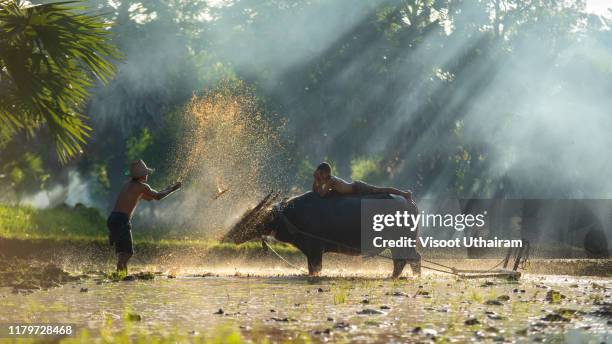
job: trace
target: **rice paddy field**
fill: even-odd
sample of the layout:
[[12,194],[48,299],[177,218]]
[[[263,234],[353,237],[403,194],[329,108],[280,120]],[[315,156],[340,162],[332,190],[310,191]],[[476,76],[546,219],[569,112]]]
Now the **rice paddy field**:
[[[5,267],[2,275],[4,287],[0,288],[0,323],[54,323],[73,324],[77,330],[72,336],[62,338],[60,342],[88,342],[115,343],[143,341],[152,336],[164,342],[291,342],[342,342],[351,343],[384,342],[468,342],[475,340],[490,342],[559,342],[592,343],[609,342],[612,325],[612,280],[608,277],[525,274],[517,281],[498,279],[461,279],[435,273],[426,273],[418,279],[407,274],[399,280],[384,278],[389,272],[388,262],[370,262],[361,267],[339,257],[331,261],[322,278],[310,278],[271,260],[229,261],[225,264],[155,271],[163,266],[136,266],[128,278],[103,271],[65,271],[46,264],[29,266],[20,274]],[[21,281],[12,285],[5,283],[10,277]],[[2,342],[15,342],[10,338],[2,338]],[[34,338],[27,341],[38,341],[46,338]]]
[[[260,243],[251,242],[240,246],[218,243],[214,240],[140,239],[136,241],[136,254],[128,277],[113,273],[114,255],[102,236],[80,237],[53,233],[44,235],[30,229],[28,235],[2,236],[0,242],[0,324],[71,324],[75,330],[71,336],[16,338],[3,333],[0,342],[125,343],[131,342],[190,343],[322,343],[489,342],[605,343],[611,341],[612,317],[612,270],[610,260],[564,259],[531,259],[519,280],[494,279],[463,279],[426,270],[421,277],[412,276],[408,267],[400,280],[390,280],[391,262],[380,258],[368,259],[330,254],[325,256],[322,277],[311,278],[262,249]],[[449,259],[436,262],[459,267],[485,269],[494,265],[498,259]],[[306,267],[305,258],[291,246],[275,244],[274,249],[297,267]],[[53,224],[53,214],[47,214],[44,222]],[[42,215],[34,211],[28,220]]]

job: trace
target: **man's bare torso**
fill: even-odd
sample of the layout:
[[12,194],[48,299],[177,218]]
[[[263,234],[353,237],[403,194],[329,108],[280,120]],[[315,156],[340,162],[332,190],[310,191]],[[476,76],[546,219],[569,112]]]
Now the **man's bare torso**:
[[132,180],[130,180],[124,184],[119,194],[113,210],[113,211],[118,212],[125,213],[131,217],[133,212],[142,196],[151,188],[147,184]]

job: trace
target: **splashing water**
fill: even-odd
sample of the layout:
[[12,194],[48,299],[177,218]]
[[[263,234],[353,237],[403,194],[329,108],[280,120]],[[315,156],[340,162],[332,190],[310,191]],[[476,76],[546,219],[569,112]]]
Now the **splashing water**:
[[275,185],[282,184],[284,148],[281,134],[286,123],[275,114],[269,114],[264,112],[253,90],[242,81],[233,81],[223,80],[215,88],[207,90],[200,96],[194,95],[182,114],[185,135],[177,150],[177,166],[174,176],[178,179],[185,181],[185,190],[180,203],[180,209],[186,216],[186,224],[209,232],[226,228],[245,208],[261,198],[261,194]]

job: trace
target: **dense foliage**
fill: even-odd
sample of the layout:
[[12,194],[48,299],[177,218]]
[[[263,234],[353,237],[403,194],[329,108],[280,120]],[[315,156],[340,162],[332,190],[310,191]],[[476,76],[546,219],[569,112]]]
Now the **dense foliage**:
[[[175,147],[182,134],[177,119],[192,95],[217,84],[220,79],[242,80],[255,87],[263,116],[272,120],[279,116],[287,120],[283,143],[291,158],[270,168],[269,175],[283,182],[280,189],[304,190],[309,186],[313,166],[321,160],[330,160],[340,176],[413,189],[420,198],[431,194],[467,197],[603,197],[612,195],[612,190],[602,187],[601,171],[609,171],[612,163],[604,154],[610,123],[607,96],[612,89],[612,37],[609,19],[585,12],[585,1],[529,0],[424,0],[338,1],[249,0],[221,2],[181,1],[87,0],[87,11],[102,15],[113,41],[126,57],[115,65],[118,74],[107,86],[96,85],[85,109],[94,131],[82,157],[68,167],[77,170],[97,200],[105,200],[119,186],[126,163],[139,156],[153,163],[161,173],[153,176],[153,183],[167,182],[177,159]],[[0,154],[13,157],[0,162],[5,177],[0,182],[8,185],[10,169],[26,151],[42,157],[49,181],[67,185],[66,169],[54,164],[43,144],[10,145]],[[22,176],[20,190],[36,190],[41,182]]]

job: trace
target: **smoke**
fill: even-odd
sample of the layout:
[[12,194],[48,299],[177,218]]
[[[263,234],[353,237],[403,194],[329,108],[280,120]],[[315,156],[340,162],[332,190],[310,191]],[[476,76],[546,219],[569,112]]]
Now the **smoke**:
[[[612,186],[605,176],[612,171],[612,160],[606,152],[612,143],[612,137],[607,134],[612,128],[612,121],[608,110],[612,104],[602,91],[609,87],[597,74],[603,72],[596,70],[609,64],[612,52],[596,40],[586,37],[565,47],[557,54],[549,54],[550,46],[537,39],[537,28],[515,47],[515,57],[498,71],[489,87],[474,100],[475,107],[466,118],[467,135],[491,146],[492,169],[494,175],[501,176],[507,175],[517,184],[522,183],[547,196],[577,198],[612,197]],[[500,99],[507,89],[518,89],[511,99]],[[524,190],[523,197],[543,197],[540,195]]]
[[54,207],[63,204],[73,206],[79,203],[89,207],[96,206],[100,206],[92,195],[92,189],[93,181],[83,178],[79,172],[75,170],[69,170],[67,178],[68,181],[67,185],[57,184],[48,189],[40,191],[30,196],[26,196],[20,199],[20,204],[28,205],[37,208],[45,208]]

